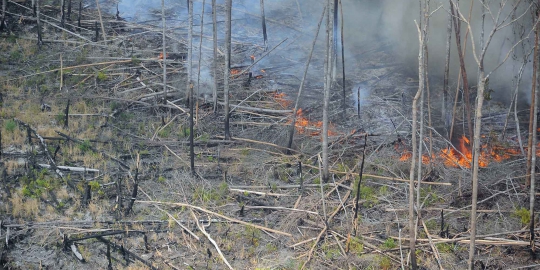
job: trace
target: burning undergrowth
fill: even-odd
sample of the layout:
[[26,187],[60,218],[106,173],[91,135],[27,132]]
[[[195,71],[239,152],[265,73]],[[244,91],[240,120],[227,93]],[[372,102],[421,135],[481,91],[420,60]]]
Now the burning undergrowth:
[[[323,125],[323,121],[317,121],[311,120],[305,111],[300,107],[296,112],[296,118],[295,127],[296,131],[300,134],[305,134],[311,136],[320,136],[322,132]],[[288,99],[286,94],[282,92],[280,93],[276,92],[272,94],[273,100],[277,103],[283,108],[291,108],[293,104],[291,100]],[[334,124],[330,123],[329,124],[328,136],[338,136],[340,132],[337,132]],[[287,122],[288,125],[292,123],[292,115],[291,113],[290,118]]]
[[[441,149],[438,153],[430,155],[426,154],[422,154],[422,164],[428,164],[435,161],[442,161],[445,166],[450,167],[454,167],[471,168],[473,158],[472,143],[465,135],[463,135],[456,139],[452,147]],[[491,162],[501,162],[519,156],[521,153],[519,146],[512,146],[508,143],[492,140],[491,142],[481,144],[480,149],[479,166],[483,168],[488,167]],[[397,151],[401,153],[400,161],[406,161],[410,160],[412,153],[408,150],[401,147],[397,144],[395,148]],[[540,156],[540,150],[537,150],[535,155]],[[540,147],[540,142],[537,147],[537,149]],[[486,138],[486,136],[482,136],[482,138]],[[524,150],[527,151],[526,147]]]

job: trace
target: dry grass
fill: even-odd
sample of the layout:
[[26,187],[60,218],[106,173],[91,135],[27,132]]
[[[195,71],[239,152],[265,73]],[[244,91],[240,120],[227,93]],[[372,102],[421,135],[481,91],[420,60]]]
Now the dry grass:
[[39,209],[39,200],[32,198],[21,198],[18,194],[14,194],[10,199],[11,205],[11,212],[8,207],[7,211],[12,213],[13,217],[23,218],[32,220],[38,217]]

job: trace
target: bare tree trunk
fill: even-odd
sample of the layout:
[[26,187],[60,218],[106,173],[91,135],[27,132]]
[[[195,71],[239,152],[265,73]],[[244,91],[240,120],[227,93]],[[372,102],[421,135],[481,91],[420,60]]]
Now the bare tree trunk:
[[343,1],[339,0],[340,13],[341,19],[340,21],[341,25],[340,33],[341,43],[341,47],[342,69],[342,116],[344,120],[346,116],[347,103],[346,102],[346,86],[345,65],[344,44],[344,20],[342,2]]
[[66,0],[62,0],[61,5],[61,17],[60,26],[63,27],[65,26],[65,18],[66,20],[65,8]]
[[445,135],[449,139],[449,130],[450,120],[447,114],[448,106],[449,82],[450,60],[450,51],[451,53],[450,47],[452,35],[452,14],[448,15],[447,31],[446,52],[445,67],[443,83],[442,109],[442,117],[444,125]]
[[454,27],[455,31],[458,56],[460,63],[460,70],[463,83],[464,96],[465,102],[465,107],[467,118],[467,123],[469,138],[472,136],[472,123],[470,97],[468,80],[465,66],[464,53],[461,46],[461,38],[460,33],[461,21],[455,16],[460,11],[455,11],[454,6],[451,0],[450,1],[450,8],[451,12],[454,17]]
[[38,46],[41,47],[42,43],[43,45],[42,38],[42,33],[40,17],[40,0],[36,0],[36,6],[35,4],[36,10],[37,26],[38,42]]
[[99,0],[96,0],[96,5],[100,22],[102,32],[103,40],[105,41],[107,40],[105,28],[104,26],[102,17],[99,2]]
[[[420,26],[417,24],[418,37],[419,41],[419,51],[418,55],[419,71],[419,88],[413,99],[412,108],[412,127],[411,131],[412,141],[412,152],[409,183],[409,244],[411,264],[411,269],[417,269],[416,252],[416,229],[415,206],[414,208],[415,200],[414,183],[416,163],[417,151],[421,149],[422,141],[417,142],[416,132],[417,134],[418,110],[418,100],[422,97],[425,83],[425,61],[424,57],[425,43],[425,35],[424,30],[420,29]],[[418,155],[419,166],[418,171],[418,177],[421,178],[421,151]],[[420,4],[421,14],[421,18],[427,15],[425,11]],[[422,25],[426,25],[425,21]],[[420,132],[421,136],[424,133]],[[418,208],[420,205],[418,201]],[[421,145],[417,145],[418,142]]]
[[164,0],[161,0],[162,30],[162,48],[163,78],[163,84],[164,100],[167,99],[168,90],[167,85],[167,75],[166,77],[167,72],[166,59],[167,61],[166,44],[166,28],[165,9],[165,5]]
[[[470,241],[468,265],[470,270],[474,270],[475,245],[477,230],[477,212],[478,190],[479,161],[480,155],[482,111],[484,97],[484,93],[488,79],[485,75],[483,58],[487,49],[487,44],[484,46],[484,25],[482,24],[481,32],[480,36],[482,53],[478,61],[478,68],[479,73],[478,78],[477,101],[474,126],[473,145],[472,181],[472,192],[470,228]],[[486,1],[482,0],[482,5],[483,7]],[[488,36],[491,40],[492,35]]]
[[186,105],[189,106],[193,102],[191,94],[192,76],[193,76],[192,69],[192,64],[193,54],[192,50],[193,42],[193,13],[192,8],[193,0],[187,0],[188,12],[188,38],[187,43],[188,41],[187,47],[188,51],[187,62],[187,70],[186,95]]
[[332,47],[331,56],[332,62],[331,79],[332,83],[336,82],[337,72],[337,52],[338,28],[337,30],[338,24],[338,10],[339,12],[338,5],[338,0],[334,0],[333,9],[333,15],[332,20],[333,18],[332,29]]
[[2,0],[2,16],[0,20],[0,31],[2,31],[6,26],[5,21],[7,5],[7,0]]
[[199,48],[198,59],[197,80],[197,91],[195,101],[196,99],[196,110],[197,120],[198,118],[199,99],[200,95],[200,83],[202,56],[202,46],[203,38],[204,22],[205,4],[205,0],[203,0],[202,5],[201,15],[200,30]]
[[225,121],[224,134],[225,140],[230,140],[229,119],[230,115],[229,104],[229,83],[231,55],[231,20],[232,0],[226,0],[226,18],[225,47],[225,51],[224,86],[224,95],[225,109],[224,107],[225,113]]
[[[535,31],[535,57],[534,61],[536,61],[535,80],[533,84],[535,87],[532,92],[532,96],[531,107],[530,109],[533,116],[531,120],[532,120],[532,126],[533,134],[532,138],[529,138],[529,141],[532,141],[531,147],[529,152],[531,153],[530,170],[529,182],[530,186],[530,203],[529,207],[530,215],[530,243],[531,253],[534,260],[535,258],[535,216],[534,212],[535,208],[536,184],[535,174],[536,162],[536,152],[537,130],[537,119],[538,107],[536,104],[536,100],[540,91],[540,69],[538,68],[539,60],[539,41],[540,37],[539,28],[536,24]],[[540,0],[538,2],[540,5]],[[538,9],[537,12],[538,15]]]
[[71,17],[72,5],[72,0],[68,0],[67,11],[67,15],[66,17],[67,21],[71,21]]
[[79,3],[78,18],[78,22],[77,26],[79,27],[77,29],[80,33],[81,27],[81,19],[82,13],[81,15],[82,11],[82,0],[80,0]]
[[293,139],[295,131],[295,128],[297,117],[299,102],[304,86],[310,62],[312,58],[315,46],[317,40],[324,15],[326,10],[326,6],[324,6],[323,11],[319,20],[316,32],[312,44],[311,48],[310,53],[306,62],[302,79],[299,88],[296,99],[292,117],[293,117],[292,121],[289,128],[289,138],[287,148],[291,149],[292,147]]
[[[531,90],[531,99],[529,121],[528,142],[527,165],[527,172],[531,172],[531,167],[534,166],[532,162],[532,157],[535,156],[534,152],[532,151],[533,143],[533,138],[536,134],[536,129],[533,129],[535,124],[533,120],[536,116],[534,112],[534,108],[536,107],[536,99],[535,92],[537,80],[537,73],[539,61],[539,56],[538,33],[538,29],[535,29],[535,43],[533,61],[532,87]],[[532,175],[528,175],[526,178],[526,186],[530,186],[531,180]]]
[[216,0],[212,0],[212,4],[213,38],[213,60],[214,58],[213,65],[213,109],[214,113],[217,112],[217,108],[218,84],[217,74],[218,66],[218,60],[217,62],[218,56],[217,50],[218,46],[217,29],[217,11]]
[[475,245],[476,235],[477,200],[478,192],[478,182],[479,166],[481,129],[482,113],[482,109],[484,98],[484,92],[486,85],[486,80],[483,65],[481,63],[478,87],[477,102],[475,118],[475,125],[473,139],[473,162],[472,166],[473,170],[472,175],[472,195],[470,229],[470,240],[469,259],[468,263],[471,270],[474,268]]
[[328,7],[327,20],[326,38],[327,42],[326,47],[325,61],[324,88],[323,112],[323,116],[322,145],[322,177],[321,181],[327,182],[329,178],[328,146],[328,114],[329,116],[328,108],[330,96],[330,92],[332,81],[332,72],[333,68],[332,61],[333,35],[330,33],[333,32],[331,14],[333,15],[333,3],[329,0],[327,2]]
[[264,0],[260,0],[260,7],[262,22],[262,26],[264,45],[264,51],[266,51],[268,47],[267,37],[267,33],[265,15],[264,4]]
[[190,133],[189,137],[190,145],[190,167],[192,175],[196,175],[195,168],[194,160],[195,156],[194,151],[194,106],[195,102],[193,93],[192,70],[193,48],[192,50],[193,28],[193,0],[188,0],[188,22],[189,26],[188,33],[188,72],[187,84],[189,95],[190,120]]

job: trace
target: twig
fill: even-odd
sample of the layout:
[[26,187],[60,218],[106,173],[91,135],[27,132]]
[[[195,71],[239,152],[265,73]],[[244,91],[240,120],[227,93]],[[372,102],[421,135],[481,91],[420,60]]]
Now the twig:
[[193,211],[194,210],[190,209],[190,212],[196,223],[200,231],[207,237],[209,241],[213,244],[224,263],[230,268],[228,269],[233,269],[233,268],[229,263],[221,251],[218,245],[206,231],[203,226],[200,225],[197,217]]
[[186,203],[175,203],[155,201],[137,201],[138,203],[155,204],[159,204],[172,206],[179,207],[186,207],[210,214],[217,216],[235,223],[244,224],[242,225],[252,226],[258,229],[290,237],[292,237],[292,234],[272,229],[247,222],[226,216],[206,209],[196,206],[191,205]]

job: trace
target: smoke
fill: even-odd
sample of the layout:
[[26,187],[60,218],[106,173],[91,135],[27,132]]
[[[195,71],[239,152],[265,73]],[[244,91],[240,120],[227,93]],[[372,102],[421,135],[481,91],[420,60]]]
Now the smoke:
[[[361,54],[367,48],[382,47],[403,65],[402,72],[413,78],[417,76],[418,58],[418,33],[415,21],[420,23],[419,1],[373,0],[343,0],[345,49],[348,72],[359,72],[351,67],[364,60],[366,56]],[[500,1],[485,1],[489,4],[485,10],[484,31],[486,41],[494,25],[494,19],[499,15],[499,23],[508,25],[496,31],[491,40],[484,60],[486,72],[490,72],[500,65],[490,76],[489,85],[495,99],[508,102],[515,88],[517,72],[524,62],[524,56],[531,53],[533,42],[533,21],[530,10],[530,1],[509,0],[500,12]],[[300,78],[325,1],[307,0],[298,1],[282,0],[265,0],[269,49],[285,39],[288,40],[259,63],[261,67],[278,67],[279,72],[292,74]],[[239,64],[249,63],[249,55],[255,55],[258,59],[263,54],[259,0],[234,0],[233,5],[233,41],[237,49],[243,45],[250,48],[249,52],[244,51],[232,58]],[[449,5],[449,1],[431,1],[431,12],[429,27],[429,71],[432,88],[440,90],[444,71]],[[474,58],[472,41],[477,55],[481,53],[480,42],[482,27],[482,9],[480,0],[460,0],[460,12],[467,18],[472,3],[471,22],[472,33],[467,34],[467,43],[464,42],[468,26],[463,22],[460,29],[462,42],[466,48],[465,63],[470,85],[474,87],[477,81],[478,64]],[[155,20],[160,27],[161,0],[126,0],[118,2],[121,16],[136,21]],[[324,20],[309,73],[313,82],[320,86],[325,42]],[[167,0],[166,5],[168,21],[168,27],[185,27],[187,18],[186,3]],[[459,64],[454,33],[452,33],[450,83],[454,90],[458,80]],[[532,55],[527,59],[520,88],[521,93],[531,91]],[[211,37],[211,0],[207,0],[205,7],[205,37]],[[223,42],[224,0],[218,0],[219,42]],[[211,52],[205,48],[212,48],[211,38],[203,38],[203,63],[211,63]],[[194,14],[201,14],[202,0],[194,3]],[[195,30],[198,34],[200,16],[194,16]],[[210,72],[204,71],[200,80],[209,80]],[[518,40],[524,38],[523,42],[514,47]],[[194,47],[198,46],[198,41],[194,40]],[[519,3],[515,10],[512,5]],[[194,53],[198,52],[198,48],[194,48]],[[195,64],[198,56],[194,56]],[[243,59],[240,54],[246,54]]]
[[[364,1],[344,1],[344,7],[346,23],[345,35],[347,44],[351,44],[355,47],[361,47],[368,42],[388,42],[394,55],[399,59],[410,72],[409,76],[417,76],[419,42],[417,26],[414,22],[420,23],[419,1],[366,0]],[[484,12],[484,40],[487,40],[495,24],[495,18],[499,17],[498,24],[500,28],[494,34],[487,49],[484,62],[486,74],[492,71],[500,65],[490,76],[489,88],[493,90],[493,97],[501,101],[509,101],[516,82],[516,76],[524,60],[524,56],[531,52],[534,39],[531,29],[534,23],[530,12],[530,1],[510,1],[500,10],[500,1],[487,1],[488,5]],[[444,70],[447,35],[447,27],[449,12],[449,1],[431,1],[431,14],[429,24],[429,39],[428,43],[429,57],[429,74],[434,86],[441,85]],[[481,52],[482,12],[481,0],[460,0],[459,4],[461,13],[467,18],[472,4],[471,21],[472,32],[467,35],[466,51],[465,64],[470,85],[475,86],[477,82],[478,65],[473,52],[472,41],[478,57]],[[459,69],[459,60],[456,47],[456,37],[452,32],[451,49],[451,71],[450,76],[451,84],[456,85]],[[532,63],[528,63],[525,68],[520,88],[521,92],[530,91]],[[460,31],[463,45],[467,29],[467,25],[462,21]],[[526,39],[514,47],[522,38]],[[513,6],[518,3],[514,13]],[[353,57],[355,52],[349,52]],[[532,55],[527,59],[531,61]]]

